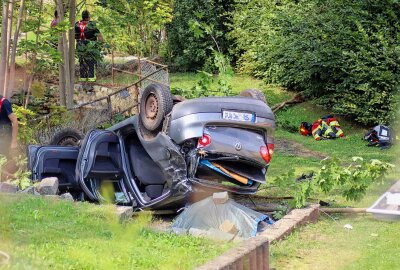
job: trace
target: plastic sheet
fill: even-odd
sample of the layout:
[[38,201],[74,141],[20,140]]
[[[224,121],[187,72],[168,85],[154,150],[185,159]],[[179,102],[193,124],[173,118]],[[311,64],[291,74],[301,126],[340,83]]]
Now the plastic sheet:
[[230,198],[225,204],[215,204],[212,197],[208,197],[208,198],[193,204],[186,208],[174,221],[171,228],[175,231],[189,231],[189,229],[194,228],[206,231],[210,229],[218,229],[221,224],[226,220],[228,220],[234,224],[239,231],[238,236],[242,238],[247,238],[255,236],[260,223],[264,221],[271,225],[274,221],[266,215],[255,211],[235,202]]

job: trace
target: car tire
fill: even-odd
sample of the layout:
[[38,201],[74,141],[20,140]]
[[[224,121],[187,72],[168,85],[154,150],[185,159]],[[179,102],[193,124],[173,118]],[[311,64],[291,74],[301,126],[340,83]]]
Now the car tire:
[[267,104],[267,102],[265,96],[260,90],[256,89],[248,89],[244,90],[238,95],[242,97],[247,97],[260,100]]
[[83,134],[77,130],[72,128],[65,128],[55,133],[49,143],[50,145],[67,146],[79,146],[80,142],[83,138]]
[[140,101],[140,118],[143,125],[148,131],[157,131],[161,129],[163,122],[164,118],[167,114],[171,112],[173,105],[173,100],[172,95],[167,87],[162,86],[158,84],[151,84],[145,88],[141,96]]

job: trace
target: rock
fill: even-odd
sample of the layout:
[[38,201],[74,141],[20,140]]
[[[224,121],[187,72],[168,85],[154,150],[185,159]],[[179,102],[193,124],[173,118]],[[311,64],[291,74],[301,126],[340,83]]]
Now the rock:
[[69,193],[63,193],[65,194],[61,194],[60,197],[59,195],[60,199],[64,200],[71,201],[73,202],[74,200],[73,196]]
[[229,220],[225,220],[219,227],[219,229],[223,232],[229,233],[235,235],[236,235],[239,231],[235,225]]
[[47,177],[49,178],[44,178],[41,182],[40,181],[36,187],[37,191],[41,194],[39,195],[56,195],[58,191],[59,182],[57,177]]
[[195,228],[190,228],[188,232],[191,235],[195,237],[207,237],[208,233],[207,231]]
[[130,219],[133,215],[133,207],[125,206],[117,206],[116,208],[116,212],[120,222]]
[[35,195],[39,195],[41,194],[37,192],[34,186],[30,186],[26,188],[19,193],[26,194]]
[[210,228],[207,232],[207,237],[213,240],[225,242],[229,242],[233,240],[234,239],[236,235],[229,233],[224,232],[220,230],[214,228]]
[[15,184],[5,183],[0,183],[0,193],[17,193],[19,189],[18,186],[14,185]]
[[229,199],[229,197],[228,192],[224,191],[226,192],[221,192],[213,193],[213,200],[215,204],[222,204],[226,203]]

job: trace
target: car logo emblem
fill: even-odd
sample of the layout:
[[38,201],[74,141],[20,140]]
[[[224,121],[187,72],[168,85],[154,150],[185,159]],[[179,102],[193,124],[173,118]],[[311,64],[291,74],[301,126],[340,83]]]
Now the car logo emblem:
[[236,150],[239,151],[242,149],[242,146],[240,142],[236,142],[235,147]]

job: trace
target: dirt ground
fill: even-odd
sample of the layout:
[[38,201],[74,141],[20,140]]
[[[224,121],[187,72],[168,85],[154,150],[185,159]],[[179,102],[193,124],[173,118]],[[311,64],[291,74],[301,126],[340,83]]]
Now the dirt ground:
[[312,157],[317,158],[322,160],[323,159],[327,157],[322,153],[311,150],[305,147],[300,143],[280,138],[275,138],[275,148],[276,152],[278,152],[296,156],[308,158]]

